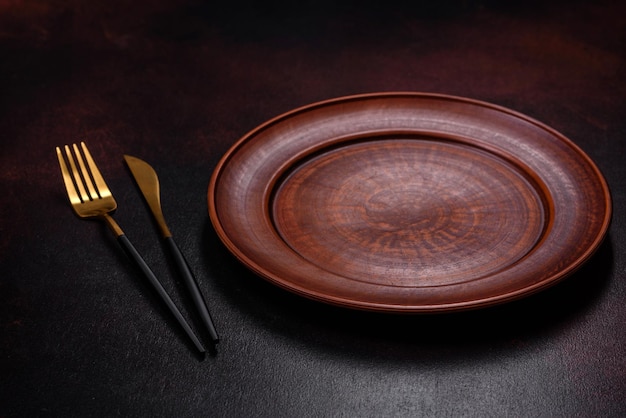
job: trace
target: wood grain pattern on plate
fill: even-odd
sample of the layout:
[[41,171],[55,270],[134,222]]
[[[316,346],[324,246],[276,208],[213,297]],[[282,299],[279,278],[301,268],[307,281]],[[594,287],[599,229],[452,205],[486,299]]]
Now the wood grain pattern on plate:
[[611,197],[603,176],[586,154],[560,133],[524,115],[488,103],[444,95],[409,93],[380,93],[335,99],[297,109],[271,120],[242,137],[221,160],[212,175],[208,193],[209,214],[216,231],[228,249],[249,268],[271,282],[300,295],[344,307],[389,312],[435,312],[470,309],[504,302],[536,292],[565,278],[589,258],[604,239],[611,219]]

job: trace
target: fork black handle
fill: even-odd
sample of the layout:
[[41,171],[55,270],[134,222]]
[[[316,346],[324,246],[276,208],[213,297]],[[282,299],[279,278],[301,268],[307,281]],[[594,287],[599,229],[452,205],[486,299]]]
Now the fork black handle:
[[202,321],[208,330],[210,336],[213,343],[217,343],[219,339],[214,323],[208,310],[206,302],[200,290],[196,280],[191,270],[187,261],[174,240],[171,236],[167,236],[165,241],[172,255],[186,285],[190,293],[195,306],[199,313]]
[[149,267],[135,248],[124,234],[117,236],[117,241],[129,257],[145,275],[176,319],[195,346],[200,353],[205,353],[206,351],[168,294]]

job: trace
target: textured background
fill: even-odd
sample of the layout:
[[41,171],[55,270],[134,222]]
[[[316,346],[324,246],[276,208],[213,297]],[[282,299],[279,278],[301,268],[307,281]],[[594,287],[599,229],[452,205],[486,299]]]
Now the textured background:
[[[626,416],[626,276],[624,207],[626,183],[626,6],[618,1],[506,2],[486,1],[400,2],[232,2],[220,6],[193,0],[118,1],[0,0],[0,367],[0,416],[355,416],[475,415],[480,416]],[[572,278],[539,295],[501,307],[456,315],[403,317],[353,312],[305,301],[268,284],[243,268],[221,245],[208,220],[206,198],[209,177],[219,158],[240,136],[271,117],[311,102],[349,94],[396,90],[446,93],[489,101],[515,109],[556,128],[584,149],[603,171],[613,192],[615,213],[609,236],[594,258]],[[85,139],[120,205],[115,217],[180,305],[190,306],[121,156],[126,153],[149,161],[160,174],[165,214],[209,301],[222,338],[216,354],[200,360],[143,280],[135,273],[107,229],[101,223],[79,221],[68,206],[53,147]]]

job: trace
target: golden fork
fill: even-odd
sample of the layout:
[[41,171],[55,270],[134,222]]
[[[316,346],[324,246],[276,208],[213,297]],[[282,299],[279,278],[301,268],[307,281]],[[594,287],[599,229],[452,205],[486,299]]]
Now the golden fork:
[[[57,154],[64,182],[71,205],[76,215],[82,218],[98,218],[104,220],[116,236],[119,243],[129,257],[145,275],[198,350],[202,353],[206,353],[204,348],[172,300],[154,274],[128,239],[118,224],[110,215],[118,206],[110,190],[106,184],[85,143],[81,141],[82,154],[77,144],[73,144],[71,148],[65,144],[65,159],[60,148],[56,147]],[[69,163],[70,171],[65,160]]]

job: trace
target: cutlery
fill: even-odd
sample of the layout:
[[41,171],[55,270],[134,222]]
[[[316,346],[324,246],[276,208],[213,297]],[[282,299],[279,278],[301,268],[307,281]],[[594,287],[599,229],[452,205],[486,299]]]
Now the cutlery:
[[219,338],[214,324],[208,310],[207,305],[189,265],[175,241],[166,223],[162,210],[160,199],[160,187],[158,177],[154,169],[146,162],[138,158],[124,154],[124,158],[156,221],[159,229],[168,249],[172,254],[180,273],[204,324],[208,330],[212,341],[217,344]]
[[[65,159],[60,147],[56,147],[57,155],[67,193],[72,207],[76,215],[81,218],[97,218],[103,220],[117,237],[117,241],[129,257],[144,274],[200,353],[206,353],[204,348],[176,306],[159,281],[117,223],[110,215],[117,207],[117,203],[94,161],[85,143],[81,141],[82,154],[76,143],[71,147],[64,145]],[[68,168],[65,157],[70,166],[71,172]]]

